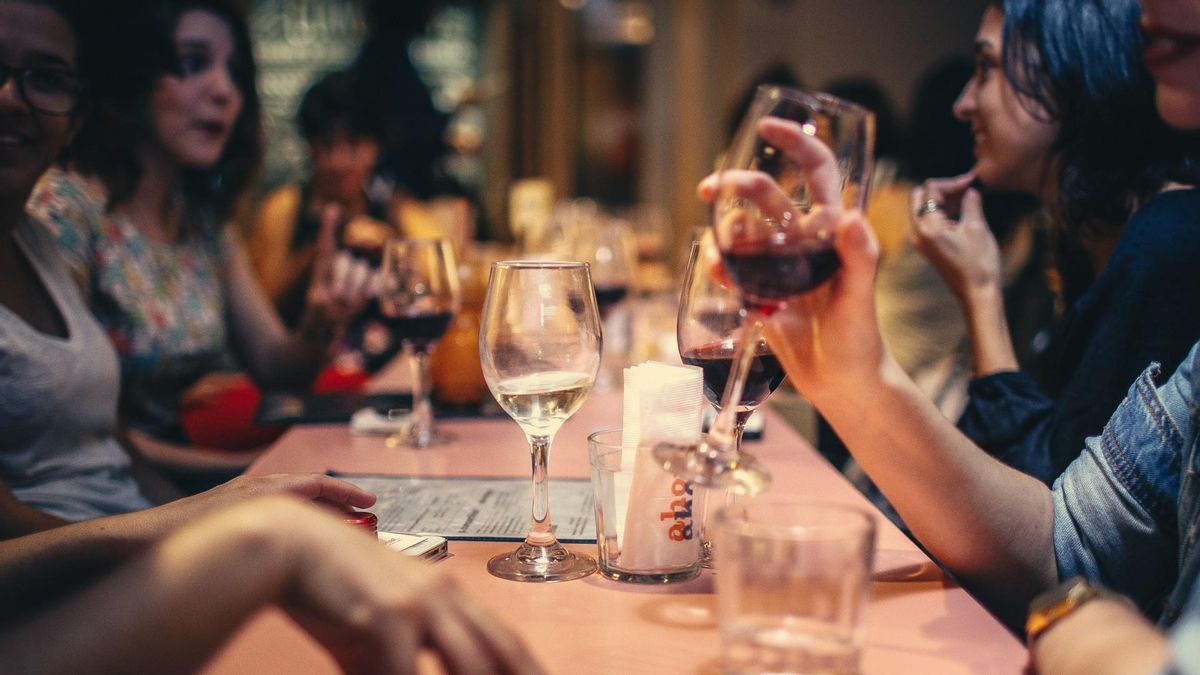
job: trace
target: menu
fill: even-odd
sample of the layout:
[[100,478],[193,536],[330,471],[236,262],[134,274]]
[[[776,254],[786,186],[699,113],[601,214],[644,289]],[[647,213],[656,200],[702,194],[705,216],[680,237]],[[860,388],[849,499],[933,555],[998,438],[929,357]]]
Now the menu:
[[[522,541],[528,531],[531,513],[531,483],[529,478],[448,477],[349,474],[330,472],[334,476],[349,481],[377,495],[379,501],[370,509],[377,517],[379,531],[430,534],[459,540]],[[555,535],[563,543],[592,543],[596,541],[593,491],[587,479],[552,479],[550,483],[550,508]]]

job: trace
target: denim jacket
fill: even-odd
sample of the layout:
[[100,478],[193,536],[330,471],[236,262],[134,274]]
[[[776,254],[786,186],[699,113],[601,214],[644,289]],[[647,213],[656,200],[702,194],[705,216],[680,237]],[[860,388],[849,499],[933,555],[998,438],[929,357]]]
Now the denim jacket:
[[1188,599],[1200,569],[1200,490],[1198,436],[1200,432],[1200,343],[1196,344],[1174,374],[1158,387],[1159,366],[1150,366],[1136,381],[1100,435],[1086,440],[1086,449],[1053,484],[1054,541],[1060,578],[1079,574],[1131,597],[1147,615],[1159,617],[1160,624],[1171,625]]

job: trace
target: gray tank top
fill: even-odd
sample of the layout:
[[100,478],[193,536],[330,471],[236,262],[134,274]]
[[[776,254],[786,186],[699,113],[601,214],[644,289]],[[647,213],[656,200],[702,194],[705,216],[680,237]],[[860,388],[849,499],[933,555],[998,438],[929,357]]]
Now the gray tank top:
[[129,457],[115,440],[119,378],[117,361],[111,344],[89,312],[62,261],[55,242],[41,226],[26,218],[14,232],[15,239],[51,296],[67,326],[67,339],[39,332],[6,307],[0,305],[0,480],[25,504],[71,521],[137,510],[151,506],[131,476]]

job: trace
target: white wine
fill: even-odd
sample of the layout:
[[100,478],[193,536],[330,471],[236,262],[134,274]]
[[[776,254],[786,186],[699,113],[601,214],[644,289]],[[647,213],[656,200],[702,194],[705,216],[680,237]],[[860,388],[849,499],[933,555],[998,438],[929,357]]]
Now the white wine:
[[500,406],[530,434],[543,435],[555,433],[561,424],[581,406],[591,389],[595,377],[586,373],[563,371],[551,371],[502,380],[496,383],[492,390]]

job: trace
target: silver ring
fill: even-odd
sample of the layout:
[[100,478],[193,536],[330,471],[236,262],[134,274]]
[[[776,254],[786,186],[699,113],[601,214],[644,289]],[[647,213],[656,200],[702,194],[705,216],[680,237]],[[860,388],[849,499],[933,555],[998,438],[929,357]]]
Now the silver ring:
[[916,217],[920,218],[931,213],[941,210],[942,206],[933,198],[928,199],[919,206],[916,212]]

